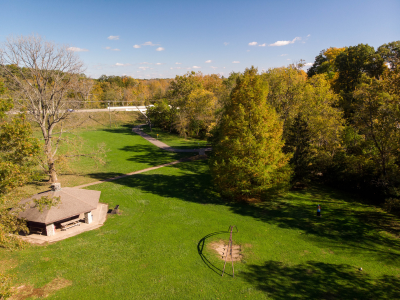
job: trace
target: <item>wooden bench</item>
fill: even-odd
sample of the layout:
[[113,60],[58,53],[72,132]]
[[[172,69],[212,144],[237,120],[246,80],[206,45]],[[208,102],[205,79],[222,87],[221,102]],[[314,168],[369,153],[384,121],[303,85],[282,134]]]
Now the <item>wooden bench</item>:
[[41,227],[36,227],[33,226],[29,227],[30,234],[31,233],[35,233],[40,235],[44,233],[45,233],[45,228]]
[[60,223],[62,232],[63,231],[65,231],[69,228],[76,226],[80,226],[80,222],[79,217],[62,223]]

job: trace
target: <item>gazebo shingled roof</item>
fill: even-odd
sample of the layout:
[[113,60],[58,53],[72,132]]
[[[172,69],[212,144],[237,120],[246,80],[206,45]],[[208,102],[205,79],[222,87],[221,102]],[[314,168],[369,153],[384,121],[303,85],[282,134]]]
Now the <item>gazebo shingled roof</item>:
[[[101,192],[98,191],[79,189],[65,187],[56,191],[49,191],[37,194],[30,198],[21,201],[21,204],[29,203],[30,206],[24,211],[19,214],[19,218],[24,218],[28,221],[40,223],[49,224],[77,215],[91,211],[97,208]],[[46,208],[41,212],[36,208],[33,200],[41,198],[43,196],[56,197],[60,197],[61,202],[58,206],[48,209]]]

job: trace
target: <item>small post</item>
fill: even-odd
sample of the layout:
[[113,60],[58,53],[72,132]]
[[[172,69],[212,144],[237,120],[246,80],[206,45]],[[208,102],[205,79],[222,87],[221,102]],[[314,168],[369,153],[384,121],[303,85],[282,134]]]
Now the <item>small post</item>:
[[111,115],[110,106],[110,102],[108,102],[109,113],[110,123],[110,129],[111,127]]

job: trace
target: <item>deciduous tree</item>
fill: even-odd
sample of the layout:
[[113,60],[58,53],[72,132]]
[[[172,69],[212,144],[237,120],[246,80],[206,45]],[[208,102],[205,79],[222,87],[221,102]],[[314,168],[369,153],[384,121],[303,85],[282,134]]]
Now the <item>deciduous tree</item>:
[[291,169],[288,164],[289,156],[282,152],[283,143],[282,138],[282,123],[275,111],[266,101],[268,90],[268,85],[257,72],[256,68],[252,67],[244,72],[237,80],[236,85],[231,92],[230,99],[225,107],[223,116],[218,127],[217,139],[213,141],[213,154],[210,161],[210,165],[215,184],[223,195],[237,199],[264,198],[267,194],[287,186],[291,173]]
[[45,143],[44,152],[46,156],[47,171],[51,182],[57,182],[57,173],[55,163],[55,157],[57,152],[61,134],[54,136],[53,129],[70,115],[69,109],[74,108],[74,102],[69,102],[65,100],[70,92],[77,93],[81,87],[80,76],[83,72],[83,64],[75,53],[67,45],[58,45],[52,42],[46,41],[39,36],[33,35],[31,36],[9,37],[0,50],[0,68],[8,79],[8,82],[15,84],[15,88],[20,94],[19,98],[26,100],[19,104],[19,109],[26,108],[28,112],[28,116],[40,126]]

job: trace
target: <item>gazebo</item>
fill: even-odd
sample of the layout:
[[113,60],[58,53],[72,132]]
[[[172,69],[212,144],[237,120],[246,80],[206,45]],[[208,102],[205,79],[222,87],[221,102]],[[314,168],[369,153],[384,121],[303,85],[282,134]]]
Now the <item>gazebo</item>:
[[[30,198],[23,200],[20,204],[25,204],[29,207],[19,214],[19,217],[27,220],[28,226],[32,233],[34,230],[46,233],[47,236],[51,236],[55,235],[55,229],[60,227],[63,231],[73,226],[80,225],[79,215],[84,214],[84,220],[86,224],[90,224],[92,221],[92,211],[96,209],[98,205],[101,192],[97,191],[72,188],[65,187],[63,189],[59,183],[54,183],[49,191],[37,194]],[[44,196],[53,197],[60,197],[60,204],[49,209],[45,208],[41,212],[35,205],[34,200],[39,199]]]

